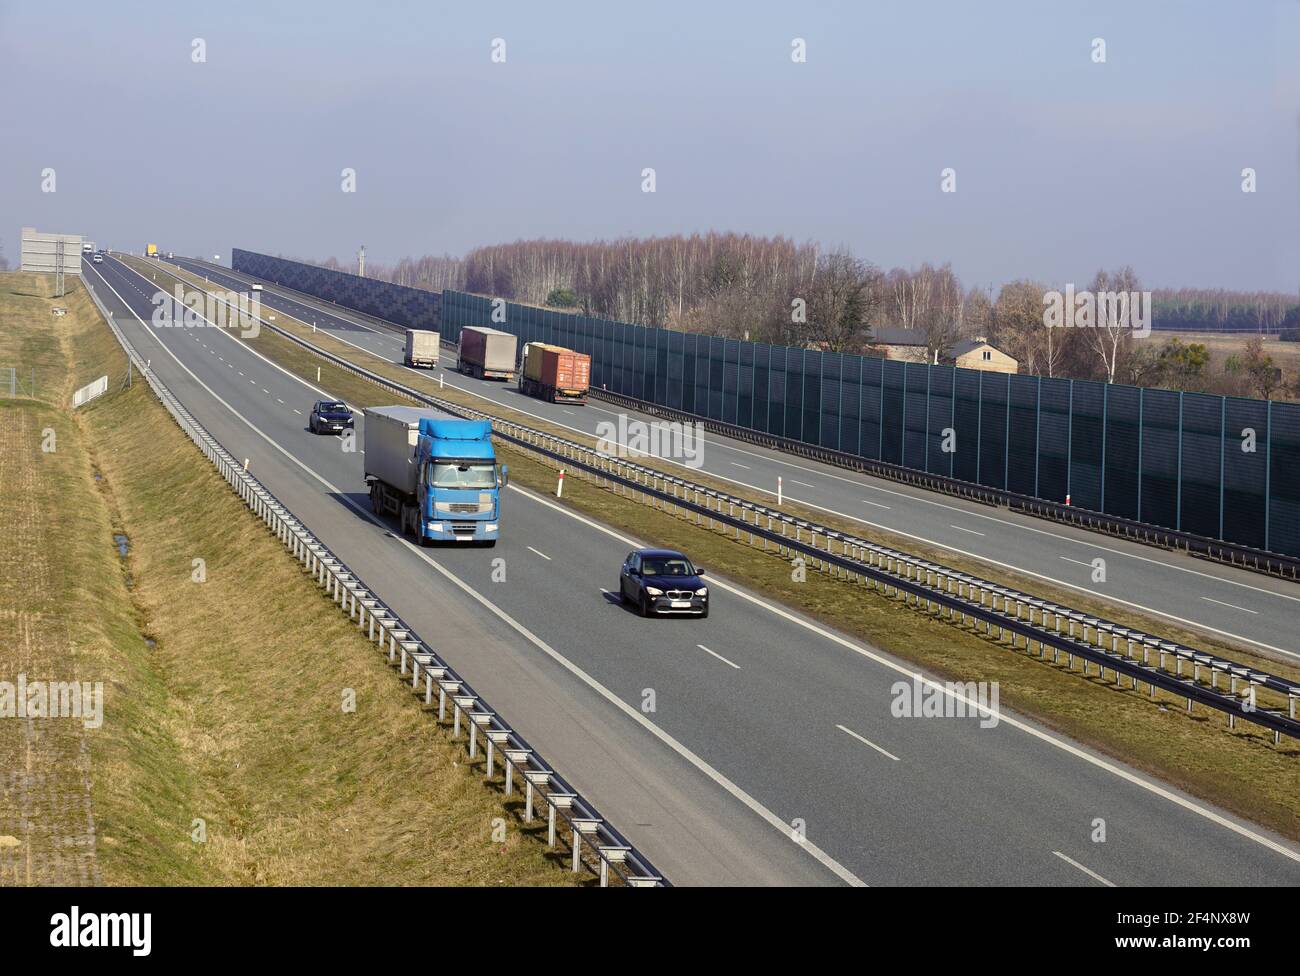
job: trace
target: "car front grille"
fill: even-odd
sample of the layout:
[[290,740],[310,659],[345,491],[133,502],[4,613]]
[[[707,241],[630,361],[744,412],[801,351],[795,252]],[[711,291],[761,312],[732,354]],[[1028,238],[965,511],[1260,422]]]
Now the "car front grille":
[[690,600],[694,595],[693,591],[689,590],[668,590],[664,592],[667,599],[674,600]]

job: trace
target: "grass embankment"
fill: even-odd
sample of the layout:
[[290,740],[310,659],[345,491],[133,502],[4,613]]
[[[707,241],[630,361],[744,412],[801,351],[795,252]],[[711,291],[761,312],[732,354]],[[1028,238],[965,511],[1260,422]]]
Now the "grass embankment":
[[[1270,734],[1243,721],[1228,731],[1224,715],[1201,709],[1188,716],[1181,700],[1160,693],[1154,705],[1146,693],[1119,688],[1093,674],[1090,678],[997,644],[973,631],[928,617],[874,591],[810,573],[806,583],[792,582],[790,564],[779,557],[572,477],[567,480],[563,504],[647,542],[683,548],[719,576],[744,581],[750,588],[941,676],[963,680],[999,681],[1002,704],[1185,790],[1293,838],[1300,838],[1300,747],[1288,739],[1273,747]],[[360,406],[391,402],[392,396],[375,385],[333,366],[272,332],[265,331],[250,344],[294,373],[314,381],[319,366],[322,386]],[[510,464],[513,482],[549,494],[554,492],[555,472],[531,454],[499,445],[500,456]],[[312,341],[382,373],[375,360],[318,332]],[[1110,617],[1120,616],[1113,607],[1062,593],[1059,599],[1083,610],[1091,602]],[[1050,588],[1011,579],[1011,583],[1052,598]],[[412,374],[390,366],[391,375],[412,386]],[[957,561],[938,551],[930,557],[951,565]],[[1187,632],[1188,643],[1210,645],[1197,634]],[[1153,632],[1174,634],[1176,629],[1152,623]],[[463,402],[482,408],[485,402],[459,394]],[[903,549],[923,555],[922,547],[895,542]],[[825,523],[825,513],[808,512],[808,516]],[[519,418],[533,427],[545,426],[530,418]],[[983,575],[993,575],[987,567],[974,564]],[[277,312],[277,325],[286,326],[285,317]],[[447,388],[441,394],[455,400]]]
[[[119,390],[127,360],[80,290],[64,302],[73,312],[52,327],[41,278],[4,274],[0,279],[0,363],[36,364],[43,401],[1,401],[0,515],[12,530],[0,554],[0,623],[6,672],[24,670],[31,677],[77,677],[105,683],[104,726],[92,731],[70,721],[0,721],[0,759],[11,781],[31,784],[0,806],[0,857],[0,883],[221,884],[567,884],[574,877],[544,849],[544,825],[525,832],[495,787],[483,785],[482,762],[468,763],[462,747],[438,732],[380,656],[329,603],[230,489],[138,379],[133,389]],[[69,391],[106,372],[111,393],[72,413]],[[58,435],[54,454],[38,450],[45,426]],[[506,842],[491,841],[496,818],[506,822]],[[127,537],[130,555],[120,559],[113,536]],[[195,559],[203,560],[205,582],[194,582]],[[343,708],[349,688],[355,695],[355,711]]]

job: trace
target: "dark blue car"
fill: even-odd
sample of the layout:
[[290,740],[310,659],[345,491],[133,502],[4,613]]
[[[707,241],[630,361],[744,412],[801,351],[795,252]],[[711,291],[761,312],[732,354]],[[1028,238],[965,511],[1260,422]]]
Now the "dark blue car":
[[340,432],[346,428],[353,428],[355,421],[352,413],[345,403],[337,401],[317,401],[312,409],[309,420],[309,428],[314,434]]
[[640,614],[647,617],[662,614],[680,614],[708,617],[708,591],[701,578],[705,572],[693,565],[687,556],[674,550],[660,549],[640,549],[632,551],[626,558],[620,572],[620,597],[623,602],[636,606]]

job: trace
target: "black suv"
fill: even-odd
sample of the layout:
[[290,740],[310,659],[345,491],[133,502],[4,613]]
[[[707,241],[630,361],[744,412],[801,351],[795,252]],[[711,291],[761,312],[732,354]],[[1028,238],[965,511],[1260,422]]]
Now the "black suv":
[[314,434],[340,432],[346,428],[353,428],[355,423],[352,412],[344,403],[337,401],[317,401],[312,409],[309,420],[310,429]]
[[681,614],[707,617],[709,612],[707,588],[701,578],[705,571],[694,566],[684,554],[673,550],[659,549],[639,549],[631,552],[626,558],[620,573],[620,597],[623,602],[635,605],[642,616],[651,616],[659,614]]

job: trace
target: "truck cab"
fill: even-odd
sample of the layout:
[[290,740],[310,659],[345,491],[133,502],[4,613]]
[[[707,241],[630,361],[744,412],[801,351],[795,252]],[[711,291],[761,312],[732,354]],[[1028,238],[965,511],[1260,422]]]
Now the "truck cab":
[[500,535],[500,490],[509,482],[506,465],[497,466],[489,421],[461,419],[435,409],[400,406],[365,407],[364,471],[375,512],[397,516],[403,533],[415,536],[422,544],[433,542],[474,543],[493,547]]
[[421,535],[432,541],[472,541],[494,546],[499,535],[500,515],[499,489],[505,485],[508,474],[504,466],[499,476],[490,436],[491,422],[424,418],[420,422],[416,453],[418,472],[417,496],[423,523]]

